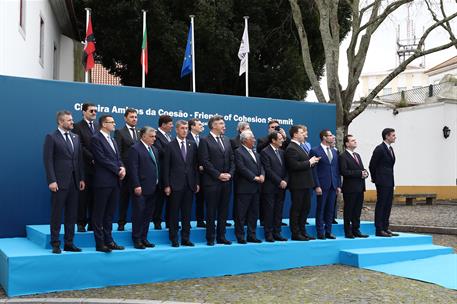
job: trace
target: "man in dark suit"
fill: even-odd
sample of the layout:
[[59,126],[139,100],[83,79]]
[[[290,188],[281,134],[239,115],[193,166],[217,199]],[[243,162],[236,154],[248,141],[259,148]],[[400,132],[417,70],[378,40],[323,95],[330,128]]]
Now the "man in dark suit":
[[346,238],[355,238],[353,237],[365,238],[369,235],[362,234],[360,230],[360,218],[364,200],[365,184],[365,180],[368,176],[368,172],[364,167],[360,155],[354,151],[357,147],[357,143],[356,138],[349,134],[344,137],[343,142],[346,150],[340,154],[339,158],[340,172],[343,177],[342,192],[343,192],[344,206],[343,214],[344,220],[344,230]]
[[150,127],[146,126],[140,130],[139,135],[140,140],[131,146],[128,153],[127,169],[130,180],[130,185],[132,193],[132,237],[135,249],[144,249],[147,247],[151,248],[155,245],[147,239],[149,227],[153,212],[156,193],[159,181],[159,168],[158,161],[159,155],[157,150],[153,145],[156,138],[156,130]]
[[238,123],[237,128],[237,136],[231,139],[230,140],[231,145],[233,150],[234,151],[242,145],[241,141],[240,140],[240,135],[243,131],[247,130],[251,130],[249,123],[244,121],[242,121]]
[[269,138],[270,144],[261,151],[261,159],[265,172],[265,181],[262,188],[261,201],[264,205],[262,209],[264,213],[264,227],[265,239],[267,242],[282,241],[286,241],[287,239],[281,236],[281,226],[283,209],[285,194],[285,190],[288,184],[288,175],[285,162],[284,152],[280,147],[282,146],[284,139],[281,133],[274,131],[269,134]]
[[291,142],[286,149],[285,156],[286,166],[288,170],[289,180],[288,186],[291,193],[290,226],[292,240],[305,241],[315,239],[307,234],[305,226],[311,203],[311,190],[315,185],[312,174],[312,167],[320,161],[316,156],[310,157],[306,151],[304,144],[307,133],[306,127],[301,125],[293,125],[290,129]]
[[[125,123],[126,123],[124,127],[120,129],[115,129],[114,137],[119,148],[122,162],[125,164],[127,164],[128,155],[130,147],[139,140],[139,132],[136,127],[138,119],[137,116],[137,110],[129,108],[126,111],[124,115]],[[128,176],[128,170],[126,176],[123,180],[121,184],[118,225],[118,231],[124,231],[124,227],[127,221],[127,216],[130,198],[131,196],[131,188],[129,184],[130,180]]]
[[283,145],[280,147],[284,150],[285,150],[290,142],[290,140],[287,136],[285,131],[282,127],[281,129],[279,122],[276,120],[270,120],[268,123],[268,133],[266,136],[258,139],[257,142],[256,148],[258,153],[261,153],[262,150],[269,145],[269,142],[268,135],[269,134],[274,131],[281,133],[284,139]]
[[69,251],[78,252],[82,250],[76,247],[73,242],[77,211],[79,191],[84,190],[85,185],[83,172],[82,155],[79,136],[70,132],[73,128],[73,119],[70,111],[61,111],[57,113],[57,121],[58,127],[56,131],[47,135],[46,136],[43,149],[43,156],[48,186],[51,192],[51,211],[50,228],[52,252],[56,254],[61,254],[59,234],[60,235],[62,212],[65,211],[64,224],[64,250]]
[[321,144],[311,149],[310,156],[320,158],[319,162],[313,168],[313,177],[315,184],[315,191],[317,196],[316,217],[316,223],[317,239],[333,239],[337,238],[332,233],[332,224],[333,220],[336,195],[341,192],[341,185],[339,169],[338,155],[336,151],[332,146],[334,142],[334,137],[330,130],[326,129],[321,131],[319,135],[321,140]]
[[89,148],[91,139],[93,135],[98,129],[98,124],[96,121],[97,108],[95,104],[91,103],[84,103],[82,106],[83,119],[74,125],[73,132],[79,136],[81,144],[83,159],[85,179],[85,189],[80,192],[78,207],[77,226],[78,232],[86,232],[86,224],[88,231],[93,231],[91,222],[94,196],[93,185],[94,162],[92,153]]
[[120,152],[115,141],[110,137],[115,128],[115,122],[112,116],[108,115],[104,115],[99,118],[100,131],[95,133],[92,138],[90,147],[95,161],[94,186],[95,197],[94,197],[93,224],[95,242],[97,251],[108,253],[112,250],[123,250],[124,247],[117,245],[112,238],[112,225],[113,217],[119,199],[120,187],[120,183],[125,176],[126,172],[124,165],[121,160]]
[[[154,145],[157,149],[159,153],[159,166],[163,161],[164,153],[165,149],[169,142],[171,142],[172,138],[171,132],[173,128],[173,121],[171,116],[167,115],[160,115],[158,122],[158,128],[156,134],[156,140]],[[161,178],[159,180],[159,188],[157,192],[155,206],[153,215],[154,229],[162,229],[161,225],[162,221],[164,204],[166,210],[165,215],[166,227],[169,228],[168,222],[169,214],[169,205],[166,198],[163,190],[163,186]],[[159,171],[161,174],[161,170],[159,167]]]
[[[238,243],[245,244],[248,242],[257,243],[262,243],[256,236],[256,233],[261,186],[265,179],[265,173],[259,155],[253,149],[255,142],[255,138],[253,134],[250,130],[246,130],[240,133],[240,139],[241,145],[234,153],[235,157],[236,171],[235,186],[237,199],[235,217],[235,233]],[[244,226],[247,222],[247,236],[245,240]]]
[[197,156],[197,147],[195,142],[186,139],[188,131],[188,121],[180,120],[176,122],[176,131],[177,137],[168,144],[165,149],[163,168],[163,182],[165,195],[169,197],[169,201],[170,207],[169,238],[173,247],[179,247],[178,236],[178,230],[179,216],[181,213],[181,222],[182,226],[181,233],[181,245],[186,246],[195,246],[190,240],[190,222],[193,198],[193,194],[199,192],[199,176]]
[[395,130],[391,128],[385,128],[382,133],[383,142],[374,149],[369,165],[372,182],[375,183],[377,192],[377,200],[375,210],[375,218],[376,236],[386,237],[397,236],[399,235],[389,230],[389,219],[391,211],[394,187],[394,165],[396,160],[394,151],[391,145],[395,143],[396,137]]
[[[204,129],[202,122],[197,118],[193,118],[188,121],[189,131],[186,139],[196,142],[197,150],[200,142],[201,134]],[[204,207],[204,195],[202,187],[200,187],[200,191],[195,194],[196,208],[196,215],[197,227],[205,228],[206,224],[204,221],[205,216]],[[199,178],[201,179],[203,168],[199,163]]]
[[230,245],[232,242],[225,238],[227,214],[232,183],[231,183],[235,168],[233,152],[228,138],[223,137],[225,130],[225,123],[222,116],[216,115],[209,119],[208,124],[211,133],[205,138],[201,139],[198,151],[199,162],[203,167],[203,175],[201,183],[204,189],[206,206],[206,220],[207,227],[206,234],[207,244],[213,247],[215,236],[215,220],[217,216],[217,235],[216,239],[217,243]]

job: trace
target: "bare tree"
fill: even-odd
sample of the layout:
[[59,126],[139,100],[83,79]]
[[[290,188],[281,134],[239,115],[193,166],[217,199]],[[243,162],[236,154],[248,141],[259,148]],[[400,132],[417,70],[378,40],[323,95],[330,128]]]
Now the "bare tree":
[[[319,27],[326,60],[326,68],[327,84],[329,100],[326,100],[317,76],[313,69],[312,61],[309,50],[307,34],[303,22],[301,10],[298,0],[289,0],[293,17],[299,36],[304,67],[319,102],[324,103],[328,102],[336,104],[336,119],[338,148],[342,149],[342,137],[347,134],[349,125],[358,115],[364,111],[377,95],[389,82],[406,69],[407,65],[417,58],[449,48],[453,46],[457,48],[457,41],[449,22],[457,17],[457,12],[447,13],[442,0],[439,1],[439,12],[434,11],[431,0],[423,0],[434,21],[432,25],[425,29],[413,53],[396,67],[365,97],[358,100],[354,99],[360,76],[366,59],[372,36],[387,17],[403,6],[415,0],[406,0],[384,1],[378,0],[364,1],[363,5],[357,0],[306,0],[302,5],[313,5],[319,16]],[[340,2],[351,7],[352,21],[349,45],[347,51],[348,71],[346,88],[342,88],[338,73],[340,45],[340,26],[338,20],[338,10]],[[449,34],[449,41],[441,45],[426,49],[425,44],[426,39],[438,28],[444,29]]]

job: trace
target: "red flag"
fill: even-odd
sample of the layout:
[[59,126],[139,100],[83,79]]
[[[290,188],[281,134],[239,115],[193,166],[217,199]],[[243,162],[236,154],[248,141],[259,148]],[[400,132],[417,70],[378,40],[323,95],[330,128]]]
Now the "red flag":
[[95,39],[92,28],[91,16],[89,15],[88,25],[86,30],[85,43],[83,55],[83,64],[85,68],[85,72],[93,68],[95,63],[94,64],[94,59],[93,55],[96,49],[95,46]]

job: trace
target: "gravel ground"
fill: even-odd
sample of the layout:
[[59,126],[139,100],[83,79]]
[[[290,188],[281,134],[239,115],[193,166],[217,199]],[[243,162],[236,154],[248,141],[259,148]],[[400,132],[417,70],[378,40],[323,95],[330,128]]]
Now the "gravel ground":
[[[242,275],[147,284],[63,292],[36,295],[27,297],[48,298],[95,298],[144,299],[157,300],[216,303],[377,303],[457,303],[457,291],[444,288],[436,285],[362,269],[339,265],[327,265],[329,266],[312,267]],[[394,206],[391,217],[393,224],[418,225],[430,225],[432,221],[437,226],[457,227],[457,205],[438,204],[433,206],[418,205],[414,206]],[[438,245],[451,246],[457,251],[457,235],[433,235],[433,242]],[[372,210],[365,210],[363,216],[365,220],[372,220],[374,213],[374,205],[367,205]],[[0,298],[6,298],[4,292],[0,289]]]

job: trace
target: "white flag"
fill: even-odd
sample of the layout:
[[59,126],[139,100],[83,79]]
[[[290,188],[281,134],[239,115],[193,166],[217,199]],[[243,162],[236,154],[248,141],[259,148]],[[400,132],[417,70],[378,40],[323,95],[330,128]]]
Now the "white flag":
[[248,54],[250,51],[249,46],[249,42],[247,25],[246,24],[243,34],[241,43],[238,54],[238,58],[241,60],[240,65],[239,76],[246,72],[247,68],[247,58]]

